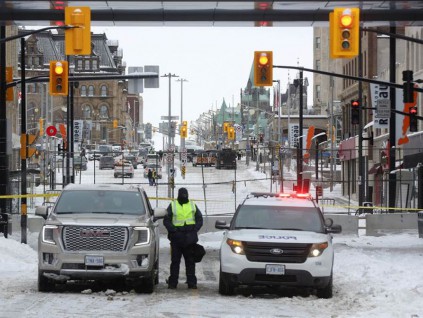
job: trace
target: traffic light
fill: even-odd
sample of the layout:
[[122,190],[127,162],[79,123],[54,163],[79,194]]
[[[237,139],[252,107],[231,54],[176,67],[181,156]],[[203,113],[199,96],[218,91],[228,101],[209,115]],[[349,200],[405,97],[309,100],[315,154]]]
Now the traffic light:
[[402,72],[404,84],[403,85],[403,102],[406,103],[413,103],[414,101],[414,90],[413,75],[413,71],[409,70],[405,70]]
[[223,132],[228,132],[229,123],[228,122],[224,122],[223,125]]
[[273,86],[273,51],[254,51],[254,86],[260,87],[265,86]]
[[330,53],[332,58],[349,58],[357,56],[359,53],[360,35],[359,31],[360,25],[360,12],[359,8],[335,8],[333,14],[330,14],[329,18],[330,30]]
[[91,18],[91,12],[89,7],[65,7],[65,24],[68,26],[73,26],[76,28],[65,29],[65,55],[91,55],[91,32],[90,28]]
[[235,128],[233,127],[229,127],[228,130],[228,139],[230,140],[234,140],[235,138]]
[[187,138],[188,133],[187,128],[187,126],[181,126],[180,129],[180,137],[183,138]]
[[356,125],[354,124],[359,124],[360,106],[360,104],[359,100],[351,100],[351,124]]
[[68,96],[68,61],[50,61],[50,77],[49,81],[50,87],[50,95],[55,96]]
[[417,108],[415,105],[414,107],[410,107],[409,112],[410,123],[409,127],[409,131],[412,132],[417,132],[418,130],[417,112]]
[[115,119],[113,121],[113,128],[118,128],[118,121],[119,120]]
[[182,121],[182,126],[187,126],[187,121]]

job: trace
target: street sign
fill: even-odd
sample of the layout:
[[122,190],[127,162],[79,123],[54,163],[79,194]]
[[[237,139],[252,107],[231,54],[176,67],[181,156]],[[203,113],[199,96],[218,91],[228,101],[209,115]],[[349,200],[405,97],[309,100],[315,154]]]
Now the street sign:
[[56,136],[57,132],[57,130],[55,126],[48,126],[46,129],[46,134],[51,137]]
[[[170,116],[170,120],[179,120],[179,116]],[[169,120],[169,116],[161,116],[161,120]]]

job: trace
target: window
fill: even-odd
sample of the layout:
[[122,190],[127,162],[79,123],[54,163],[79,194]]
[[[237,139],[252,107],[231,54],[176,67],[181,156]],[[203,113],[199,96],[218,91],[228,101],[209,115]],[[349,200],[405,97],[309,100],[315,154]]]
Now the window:
[[92,63],[92,68],[93,70],[97,70],[98,68],[98,61],[97,60],[93,60]]
[[105,105],[101,105],[103,106],[100,106],[99,116],[101,119],[105,119],[109,118],[108,111],[108,107]]
[[86,70],[90,70],[90,60],[85,60],[85,65],[84,69]]
[[316,60],[316,70],[320,70],[320,60]]
[[320,37],[316,37],[315,40],[315,47],[316,49],[320,49],[321,43],[321,39]]
[[107,92],[108,94],[107,90],[107,86],[106,85],[102,85],[101,88],[101,95],[102,97],[106,97],[108,95]]
[[90,97],[94,96],[94,86],[92,85],[91,84],[88,88],[88,96],[92,96]]
[[89,105],[85,105],[84,107],[83,105],[83,116],[84,120],[86,118],[91,118],[91,107]]
[[82,70],[83,66],[83,63],[82,59],[78,59],[80,60],[77,60],[77,68],[78,70]]
[[82,85],[80,91],[80,96],[87,96],[87,87],[84,85]]
[[321,95],[320,97],[321,93],[320,95],[321,86],[320,85],[316,85],[315,90],[315,95],[316,99],[320,99]]

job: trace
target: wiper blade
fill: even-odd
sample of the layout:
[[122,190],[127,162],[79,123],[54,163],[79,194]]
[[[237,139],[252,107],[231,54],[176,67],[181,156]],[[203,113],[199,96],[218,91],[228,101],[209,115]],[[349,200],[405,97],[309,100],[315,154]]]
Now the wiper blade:
[[273,230],[285,230],[300,231],[305,231],[304,229],[294,228],[276,228]]

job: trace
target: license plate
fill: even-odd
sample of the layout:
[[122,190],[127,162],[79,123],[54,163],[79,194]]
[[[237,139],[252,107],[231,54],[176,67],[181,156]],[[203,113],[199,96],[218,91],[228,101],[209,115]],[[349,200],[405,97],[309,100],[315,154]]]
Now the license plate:
[[285,273],[285,265],[273,264],[267,264],[266,267],[266,275],[284,275]]
[[85,256],[85,265],[88,266],[104,266],[104,260],[103,256]]

